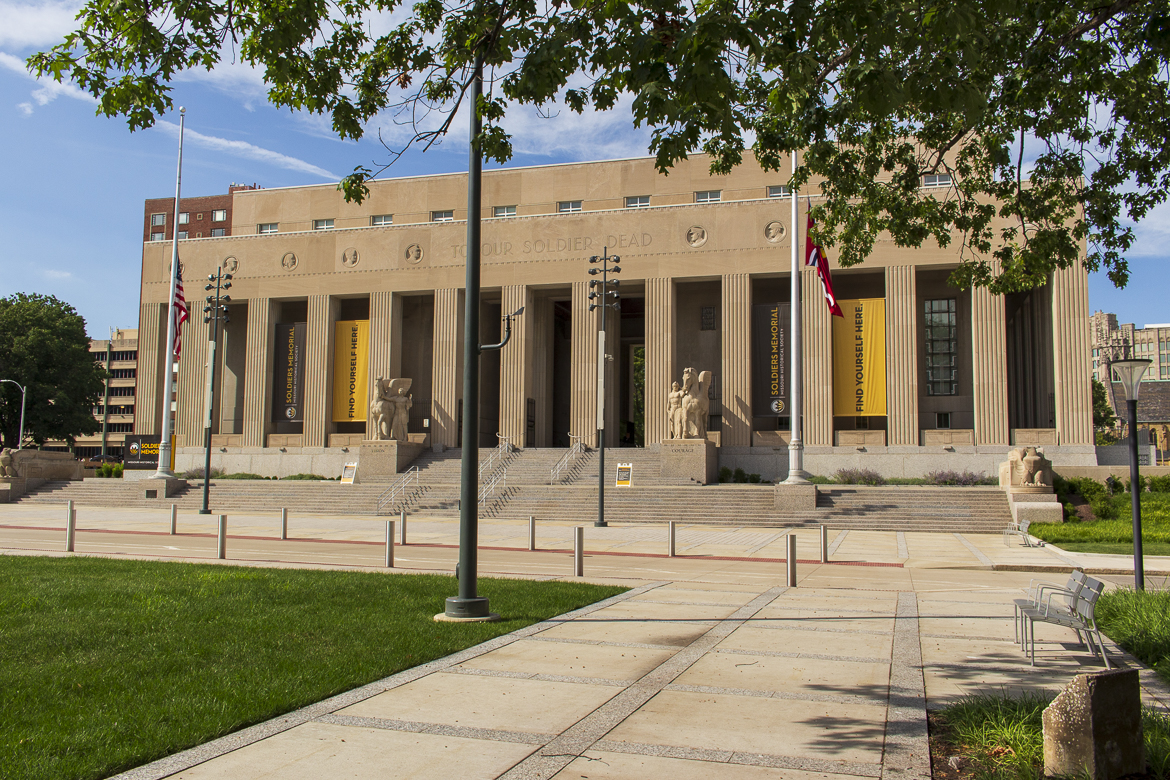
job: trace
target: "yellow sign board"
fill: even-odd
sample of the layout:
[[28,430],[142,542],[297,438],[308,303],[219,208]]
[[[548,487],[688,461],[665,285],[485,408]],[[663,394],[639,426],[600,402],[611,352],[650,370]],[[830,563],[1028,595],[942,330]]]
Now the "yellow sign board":
[[368,386],[369,320],[364,320],[336,321],[335,332],[333,386],[333,422],[363,422],[367,420]]
[[616,487],[627,487],[631,486],[632,478],[632,463],[618,463],[616,475]]
[[886,416],[886,356],[884,299],[868,299],[838,300],[845,318],[832,317],[834,416]]

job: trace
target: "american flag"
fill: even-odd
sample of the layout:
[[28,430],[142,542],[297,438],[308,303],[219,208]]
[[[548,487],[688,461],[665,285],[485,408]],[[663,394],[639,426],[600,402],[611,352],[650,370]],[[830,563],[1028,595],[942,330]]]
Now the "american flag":
[[172,309],[175,322],[174,354],[177,359],[181,353],[181,326],[188,318],[189,314],[184,295],[182,276],[182,265],[180,264],[177,271],[175,293],[172,303]]
[[832,316],[844,317],[833,290],[830,272],[827,259],[822,248],[813,242],[811,235],[812,230],[815,224],[811,213],[811,198],[808,198],[808,215],[806,231],[806,266],[815,267],[822,286],[825,299]]

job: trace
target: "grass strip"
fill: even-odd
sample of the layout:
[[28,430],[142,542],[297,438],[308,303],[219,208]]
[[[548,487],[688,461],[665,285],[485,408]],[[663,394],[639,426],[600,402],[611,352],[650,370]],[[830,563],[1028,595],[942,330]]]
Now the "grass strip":
[[433,617],[457,590],[453,577],[241,567],[89,558],[4,557],[0,564],[0,778],[98,778],[131,768],[626,590],[622,588],[575,583],[480,579],[480,592],[504,618],[499,623],[435,623]]
[[[1104,543],[1121,544],[1133,542],[1130,495],[1126,493],[1098,499],[1108,502],[1115,519],[1105,519],[1086,522],[1034,523],[1029,527],[1029,532],[1036,537],[1063,547],[1067,544]],[[1141,495],[1143,545],[1170,545],[1170,493],[1146,493]]]
[[1101,630],[1125,650],[1155,671],[1162,680],[1170,683],[1170,591],[1158,590],[1137,591],[1132,589],[1121,588],[1108,591],[1102,594],[1096,606],[1095,616]]

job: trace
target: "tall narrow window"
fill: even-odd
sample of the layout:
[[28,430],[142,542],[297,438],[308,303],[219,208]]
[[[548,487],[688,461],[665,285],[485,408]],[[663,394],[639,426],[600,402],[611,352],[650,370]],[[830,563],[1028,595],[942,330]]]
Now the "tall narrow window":
[[165,213],[156,213],[151,215],[151,226],[164,226],[166,223],[166,217]]
[[189,221],[190,216],[189,212],[180,212],[179,217],[179,224],[188,224],[190,220]]
[[213,228],[210,232],[210,237],[222,237],[226,236],[226,228]]
[[721,190],[712,190],[710,191],[697,191],[694,195],[695,203],[712,203],[721,201]]
[[955,299],[924,300],[925,326],[926,381],[928,396],[957,395],[958,338]]
[[218,222],[227,220],[227,214],[226,209],[221,209],[217,210],[212,210],[212,221]]
[[701,311],[700,330],[705,331],[713,331],[717,330],[716,306],[701,307]]

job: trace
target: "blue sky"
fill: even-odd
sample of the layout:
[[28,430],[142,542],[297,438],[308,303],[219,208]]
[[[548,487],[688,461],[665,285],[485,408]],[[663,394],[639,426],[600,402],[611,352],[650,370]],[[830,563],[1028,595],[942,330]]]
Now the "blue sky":
[[[0,277],[0,297],[19,292],[52,294],[74,305],[85,318],[91,336],[102,339],[111,327],[136,327],[143,202],[146,198],[172,196],[174,189],[177,112],[155,128],[131,134],[123,120],[95,117],[94,104],[75,88],[36,82],[21,68],[25,57],[53,45],[70,29],[77,2],[0,2],[0,140]],[[178,82],[174,104],[186,106],[189,133],[184,154],[183,192],[186,196],[220,194],[234,181],[273,187],[334,181],[357,166],[387,159],[373,128],[363,142],[339,142],[322,118],[270,108],[259,74],[240,66],[229,66],[208,74],[192,74]],[[566,112],[547,120],[528,107],[513,111],[504,126],[517,137],[514,166],[634,156],[646,153],[648,132],[634,130],[627,110],[578,117]],[[1170,323],[1170,207],[1163,206],[1138,225],[1139,240],[1129,256],[1132,272],[1129,288],[1117,291],[1101,273],[1090,277],[1090,308],[1115,312],[1121,322]],[[466,132],[460,123],[458,136],[428,153],[412,152],[397,162],[388,176],[466,170]],[[383,130],[393,136],[398,129],[388,124]]]

